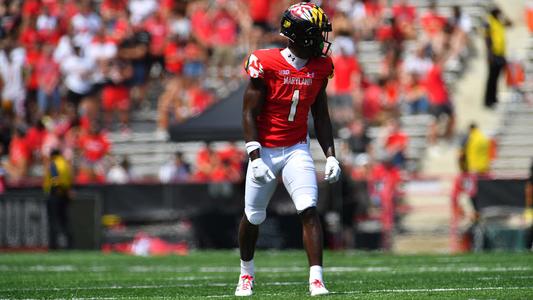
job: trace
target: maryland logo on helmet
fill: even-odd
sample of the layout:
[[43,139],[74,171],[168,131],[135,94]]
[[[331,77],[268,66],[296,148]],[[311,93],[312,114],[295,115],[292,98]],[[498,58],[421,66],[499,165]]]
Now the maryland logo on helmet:
[[327,22],[327,18],[325,13],[322,8],[312,3],[299,3],[293,5],[288,9],[293,15],[306,20],[319,27],[320,28],[324,27],[326,22]]

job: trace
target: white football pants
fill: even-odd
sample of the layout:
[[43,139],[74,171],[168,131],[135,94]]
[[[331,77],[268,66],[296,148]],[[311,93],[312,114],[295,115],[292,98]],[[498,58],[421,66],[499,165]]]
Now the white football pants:
[[[292,199],[297,211],[301,212],[307,208],[316,206],[317,200],[317,184],[315,167],[307,144],[300,143],[293,146],[287,147],[269,148],[263,147],[261,150],[261,157],[266,165],[270,168],[277,178],[281,175],[284,185]],[[277,186],[277,179],[265,184],[257,181],[253,178],[249,163],[246,177],[245,192],[245,213],[250,223],[257,225],[261,224],[266,218],[266,209],[271,198]]]

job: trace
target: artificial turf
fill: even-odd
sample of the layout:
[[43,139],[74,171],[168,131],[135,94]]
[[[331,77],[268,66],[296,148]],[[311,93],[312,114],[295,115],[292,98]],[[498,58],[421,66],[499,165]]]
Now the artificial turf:
[[[0,299],[191,299],[232,298],[239,271],[238,251],[215,251],[193,251],[187,256],[141,257],[93,252],[71,252],[7,254],[0,254]],[[458,255],[409,255],[405,256],[377,253],[347,252],[325,252],[325,281],[332,294],[326,298],[346,299],[533,299],[533,253],[493,253]],[[256,255],[256,283],[253,299],[299,299],[308,297],[307,287],[308,271],[306,259],[303,251],[258,251]]]

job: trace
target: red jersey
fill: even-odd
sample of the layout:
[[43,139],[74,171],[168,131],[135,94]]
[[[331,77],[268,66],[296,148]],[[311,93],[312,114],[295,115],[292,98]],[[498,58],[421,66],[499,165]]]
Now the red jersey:
[[427,34],[431,37],[435,36],[437,33],[442,32],[447,22],[446,18],[430,11],[423,16],[422,15],[421,23],[424,30]]
[[397,150],[403,151],[407,147],[408,141],[408,136],[404,133],[400,131],[392,133],[386,138],[385,144],[385,148],[388,150],[393,151],[399,151]]
[[411,5],[403,4],[394,4],[392,8],[392,13],[394,17],[395,17],[397,22],[402,23],[414,23],[416,20],[416,7]]
[[433,65],[426,76],[426,80],[425,83],[428,95],[428,98],[431,105],[442,105],[448,103],[449,97],[445,81],[444,80],[442,72],[442,67],[438,65],[433,64]]
[[327,79],[333,75],[333,64],[330,57],[323,57],[311,58],[303,68],[297,70],[285,60],[281,53],[281,49],[265,49],[255,51],[251,54],[245,66],[246,72],[253,78],[259,78],[263,80],[267,88],[265,102],[261,112],[257,117],[256,121],[258,134],[258,140],[264,147],[282,147],[291,146],[306,140],[307,134],[307,123],[309,110]]
[[28,161],[31,157],[31,153],[26,140],[23,138],[18,137],[14,137],[10,142],[9,151],[9,159],[11,164],[15,166],[19,167],[23,161]]
[[96,162],[100,160],[109,152],[110,148],[110,143],[104,135],[100,134],[92,135],[88,134],[86,135],[80,136],[79,141],[79,146],[82,150],[83,156],[87,161],[92,162]]
[[360,67],[358,62],[356,58],[352,56],[345,56],[341,55],[333,58],[334,65],[337,66],[335,70],[336,75],[333,81],[333,85],[334,89],[337,94],[348,94],[358,87],[356,87],[352,78],[354,74],[360,74]]

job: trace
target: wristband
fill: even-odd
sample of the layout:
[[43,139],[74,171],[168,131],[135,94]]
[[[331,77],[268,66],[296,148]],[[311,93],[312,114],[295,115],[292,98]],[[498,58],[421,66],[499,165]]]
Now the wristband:
[[246,150],[249,156],[250,154],[250,153],[258,149],[261,149],[261,146],[259,142],[255,141],[250,141],[245,144]]

